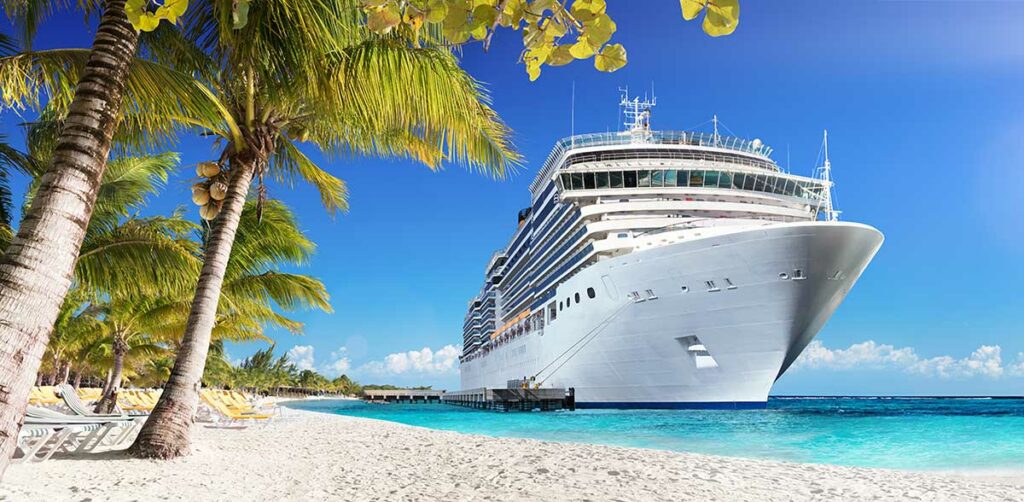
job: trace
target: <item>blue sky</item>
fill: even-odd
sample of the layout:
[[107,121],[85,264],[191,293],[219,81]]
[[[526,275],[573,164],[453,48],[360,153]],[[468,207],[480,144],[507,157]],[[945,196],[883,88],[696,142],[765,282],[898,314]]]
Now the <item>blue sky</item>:
[[[349,183],[351,211],[330,219],[309,188],[271,187],[271,195],[292,205],[320,250],[306,271],[326,281],[336,312],[298,314],[307,325],[304,336],[273,333],[280,349],[292,349],[296,360],[329,373],[343,369],[361,381],[458,387],[457,361],[449,344],[459,347],[466,301],[478,291],[487,257],[508,242],[518,210],[528,204],[528,185],[555,140],[570,133],[570,94],[576,82],[576,132],[617,130],[617,87],[628,85],[637,92],[654,86],[659,99],[652,123],[659,129],[689,129],[717,115],[736,135],[760,138],[775,148],[775,159],[795,173],[810,173],[818,153],[823,128],[829,129],[839,208],[845,219],[873,224],[888,237],[877,257],[801,363],[776,384],[776,394],[1024,394],[1024,329],[1022,325],[1024,269],[1024,92],[1024,2],[940,1],[742,1],[742,21],[734,36],[711,39],[680,17],[678,1],[612,2],[608,10],[619,25],[614,39],[627,47],[630,64],[614,74],[599,73],[586,61],[548,69],[532,84],[517,61],[520,35],[500,31],[489,54],[472,45],[464,50],[463,65],[490,88],[495,107],[516,132],[516,143],[529,162],[509,181],[495,181],[453,167],[437,174],[411,163],[362,159],[323,160]],[[190,138],[179,147],[187,167],[149,209],[158,214],[188,202],[188,164],[214,156],[210,144]],[[44,24],[37,47],[84,46],[91,36],[77,15]],[[6,112],[0,129],[17,142],[19,117]],[[262,345],[231,345],[230,356],[240,359]]]

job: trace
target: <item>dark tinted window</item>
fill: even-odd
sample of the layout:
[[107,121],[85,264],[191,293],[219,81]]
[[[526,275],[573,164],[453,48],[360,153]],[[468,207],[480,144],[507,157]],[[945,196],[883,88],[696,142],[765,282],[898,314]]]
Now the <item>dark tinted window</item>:
[[676,186],[683,187],[688,186],[689,172],[688,170],[680,170],[676,171],[677,175]]
[[637,187],[637,175],[636,171],[623,171],[624,184],[626,188],[633,188]]
[[611,188],[623,188],[623,176],[622,172],[611,172],[610,175]]
[[596,178],[597,188],[601,189],[605,188],[609,188],[609,173],[605,172],[600,172],[596,174]]
[[580,301],[580,295],[577,291],[574,296],[575,302],[578,304]]
[[672,187],[676,186],[676,182],[677,178],[676,175],[677,171],[673,170],[664,171],[664,186],[668,187]]
[[584,183],[586,189],[596,189],[595,177],[595,173],[584,173]]
[[588,297],[592,299],[596,297],[596,292],[593,287],[588,287],[587,289],[587,293]]
[[584,189],[583,182],[583,178],[582,173],[571,173],[572,183],[572,189]]
[[689,180],[689,186],[698,187],[703,187],[704,171],[690,171]]

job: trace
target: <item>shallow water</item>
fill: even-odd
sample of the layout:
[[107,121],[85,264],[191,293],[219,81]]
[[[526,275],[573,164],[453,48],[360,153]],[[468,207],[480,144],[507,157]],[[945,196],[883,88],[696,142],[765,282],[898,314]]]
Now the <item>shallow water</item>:
[[544,413],[497,413],[436,404],[376,405],[353,401],[305,401],[288,404],[301,409],[391,421],[430,428],[503,437],[516,437],[648,448],[789,461],[922,470],[979,469],[1024,469],[1024,399],[950,398],[770,398],[767,409],[740,411],[706,410],[585,410]]

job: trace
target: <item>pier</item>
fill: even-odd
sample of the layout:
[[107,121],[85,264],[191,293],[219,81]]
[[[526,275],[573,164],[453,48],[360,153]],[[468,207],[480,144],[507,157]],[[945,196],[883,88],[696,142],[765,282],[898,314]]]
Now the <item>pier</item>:
[[506,412],[511,411],[554,411],[564,409],[575,410],[574,389],[554,388],[533,389],[520,387],[511,388],[481,388],[450,392],[445,393],[441,399],[444,404],[480,409]]
[[363,393],[363,399],[368,402],[375,403],[396,403],[413,404],[440,403],[445,394],[445,390],[365,390]]

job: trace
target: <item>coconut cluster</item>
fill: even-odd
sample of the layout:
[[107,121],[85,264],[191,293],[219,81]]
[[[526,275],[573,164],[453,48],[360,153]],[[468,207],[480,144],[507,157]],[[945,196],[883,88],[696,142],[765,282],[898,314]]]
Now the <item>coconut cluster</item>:
[[219,214],[228,190],[227,184],[222,181],[223,177],[219,165],[215,162],[208,161],[199,163],[196,170],[197,175],[207,179],[192,186],[192,201],[200,207],[200,216],[205,220],[213,220]]

